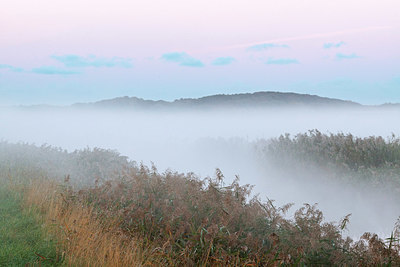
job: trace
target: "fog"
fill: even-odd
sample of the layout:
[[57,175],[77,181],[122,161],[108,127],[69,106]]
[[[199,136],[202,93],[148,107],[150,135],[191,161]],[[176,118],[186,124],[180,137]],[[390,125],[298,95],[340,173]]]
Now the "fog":
[[201,177],[213,176],[216,168],[220,168],[228,182],[233,180],[235,175],[239,175],[241,184],[255,184],[254,192],[259,193],[261,198],[274,199],[277,206],[292,202],[298,207],[304,203],[318,203],[318,207],[322,210],[327,221],[337,221],[351,212],[348,235],[358,237],[365,231],[378,233],[384,237],[388,237],[400,213],[400,205],[392,201],[390,196],[367,188],[365,194],[359,194],[350,186],[322,179],[324,175],[322,171],[314,175],[300,174],[296,177],[283,176],[258,154],[256,144],[258,140],[278,137],[286,132],[295,135],[315,128],[324,133],[350,133],[358,137],[400,135],[400,110],[371,108],[351,109],[333,109],[277,108],[273,109],[194,111],[186,110],[179,112],[141,112],[60,108],[49,109],[17,108],[2,109],[0,113],[0,139],[14,143],[19,142],[33,143],[37,145],[48,144],[72,151],[76,149],[99,147],[115,150],[135,161],[149,165],[154,163],[160,172],[169,169],[180,172],[193,172]]

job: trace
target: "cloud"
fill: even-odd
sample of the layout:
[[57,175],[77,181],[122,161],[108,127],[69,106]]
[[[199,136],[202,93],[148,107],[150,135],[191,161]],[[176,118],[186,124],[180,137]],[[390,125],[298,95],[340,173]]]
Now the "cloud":
[[75,71],[66,70],[57,68],[58,67],[50,66],[41,66],[43,67],[34,68],[33,67],[32,72],[37,74],[54,75],[64,75],[79,74],[79,72]]
[[253,45],[247,48],[246,50],[249,51],[263,51],[268,49],[277,48],[289,48],[289,46],[287,45],[283,45],[272,43],[262,43],[264,44],[259,44]]
[[355,54],[356,53],[348,54],[337,53],[336,56],[336,58],[340,60],[347,59],[354,59],[359,58],[361,57]]
[[76,55],[68,54],[70,55],[63,55],[61,56],[53,55],[52,58],[62,63],[67,67],[116,67],[129,68],[133,67],[132,60],[128,58],[112,57],[114,58],[100,58],[93,55],[89,55],[88,57],[83,57]]
[[323,46],[324,49],[337,48],[338,48],[346,44],[345,42],[341,41],[342,42],[334,43],[325,43]]
[[212,63],[212,65],[218,66],[227,65],[231,64],[236,61],[235,58],[231,57],[218,57],[220,58],[216,58]]
[[261,43],[273,43],[286,42],[303,40],[307,40],[324,38],[338,36],[346,34],[352,34],[366,32],[383,30],[388,29],[392,29],[392,27],[388,26],[377,26],[373,27],[368,27],[364,28],[352,29],[341,31],[314,34],[290,37],[266,40],[253,43],[239,44],[228,46],[223,48],[236,48],[253,46],[257,45]]
[[162,55],[161,58],[162,59],[169,62],[175,62],[182,66],[195,67],[202,67],[205,65],[199,60],[194,58],[183,52],[174,52],[170,53],[167,53]]
[[0,69],[7,69],[14,72],[23,72],[23,69],[18,67],[16,67],[6,64],[0,64]]
[[297,64],[300,62],[296,59],[286,58],[273,59],[275,58],[269,58],[265,63],[269,65],[273,65],[271,64],[278,65],[284,65],[293,64]]

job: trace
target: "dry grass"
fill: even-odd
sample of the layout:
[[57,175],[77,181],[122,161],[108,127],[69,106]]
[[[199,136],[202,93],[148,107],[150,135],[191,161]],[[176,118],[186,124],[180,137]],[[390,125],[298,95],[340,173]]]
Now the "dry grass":
[[94,211],[92,207],[69,200],[62,188],[53,181],[45,180],[35,180],[25,189],[24,196],[24,204],[25,208],[34,210],[42,215],[48,230],[60,240],[59,247],[59,253],[64,259],[67,265],[74,266],[133,266],[150,265],[159,258],[156,251],[150,247],[144,247],[142,242],[132,236],[128,236],[122,232],[118,224],[118,221],[112,218],[102,219]]
[[[14,159],[11,163],[8,157],[0,158],[0,178],[11,183],[13,190],[23,192],[25,208],[31,209],[41,215],[49,231],[59,239],[59,254],[64,257],[67,265],[77,266],[130,266],[151,265],[174,266],[178,265],[195,266],[229,266],[336,265],[353,266],[400,265],[398,227],[391,238],[384,240],[373,234],[366,233],[359,241],[355,242],[342,236],[348,217],[338,224],[323,222],[323,213],[314,206],[306,205],[295,213],[294,220],[286,219],[284,215],[289,206],[275,207],[271,201],[262,202],[258,197],[250,198],[251,186],[241,186],[238,180],[225,186],[223,174],[218,169],[214,178],[200,179],[191,174],[186,175],[170,172],[159,174],[155,167],[136,166],[112,153],[95,150],[93,155],[87,150],[82,153],[76,152],[72,156],[63,152],[62,157],[67,163],[81,156],[86,167],[91,169],[100,166],[92,171],[98,175],[105,171],[110,178],[102,183],[103,178],[83,183],[92,186],[78,187],[67,175],[64,182],[57,178],[49,177],[43,164],[38,168],[33,162],[45,162],[47,151],[41,153],[42,159],[33,159],[7,149],[8,154],[14,153]],[[107,164],[111,164],[112,169],[118,169],[115,162],[122,162],[121,169],[114,173],[107,170]],[[53,151],[47,157],[58,155]]]
[[[164,183],[158,184],[163,180],[153,181],[154,177],[138,176],[131,179],[139,179],[138,183],[150,182],[150,188],[146,185],[130,184],[125,180],[125,185],[115,181],[91,189],[76,191],[67,186],[61,186],[51,181],[34,180],[24,192],[26,208],[36,209],[45,219],[49,230],[62,241],[59,247],[68,265],[106,266],[175,265],[247,266],[299,264],[318,265],[368,265],[400,263],[398,242],[394,236],[390,246],[374,234],[365,234],[360,241],[354,243],[349,239],[342,239],[339,227],[345,228],[346,217],[339,226],[323,222],[323,214],[314,206],[307,205],[296,212],[294,221],[285,220],[282,215],[286,208],[276,208],[270,203],[261,203],[257,198],[247,201],[238,197],[248,194],[247,187],[243,188],[238,185],[221,186],[222,179],[210,181],[203,191],[192,183],[204,186],[201,181],[192,181],[185,187],[188,180],[175,176]],[[159,199],[164,192],[174,193],[175,209],[168,209],[168,201]],[[188,199],[183,199],[186,194],[194,203],[189,204],[205,209],[194,212],[188,209]],[[142,191],[138,198],[133,201],[134,192]],[[171,185],[162,192],[158,191],[160,186]],[[127,192],[126,184],[130,185],[133,190]],[[130,203],[130,207],[123,205],[126,201]],[[158,198],[150,192],[160,194]]]

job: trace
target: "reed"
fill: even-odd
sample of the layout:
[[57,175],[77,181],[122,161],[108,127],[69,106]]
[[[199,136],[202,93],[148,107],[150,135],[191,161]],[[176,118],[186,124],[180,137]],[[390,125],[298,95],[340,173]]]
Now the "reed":
[[[183,174],[172,172],[159,173],[156,168],[133,164],[114,152],[98,150],[87,150],[70,153],[45,147],[39,148],[23,145],[2,144],[0,148],[0,179],[10,182],[12,190],[22,193],[24,209],[37,213],[45,223],[47,231],[57,237],[59,254],[65,259],[65,264],[73,266],[135,266],[148,265],[229,266],[334,265],[355,266],[400,265],[399,224],[395,229],[392,236],[385,240],[372,233],[365,233],[360,240],[354,241],[342,235],[350,217],[345,217],[338,223],[324,222],[322,213],[317,206],[307,205],[296,211],[293,219],[288,219],[285,214],[291,205],[276,207],[271,200],[264,201],[257,196],[251,197],[251,185],[240,185],[238,178],[226,185],[222,172],[217,168],[214,178],[199,178],[192,174]],[[88,175],[80,182],[82,175],[69,175],[62,165],[52,166],[54,157],[61,158],[67,167],[79,164],[72,169],[74,174],[80,170]],[[84,164],[75,163],[78,157]],[[59,173],[65,171],[65,176],[61,177]],[[25,149],[34,153],[24,153]]]

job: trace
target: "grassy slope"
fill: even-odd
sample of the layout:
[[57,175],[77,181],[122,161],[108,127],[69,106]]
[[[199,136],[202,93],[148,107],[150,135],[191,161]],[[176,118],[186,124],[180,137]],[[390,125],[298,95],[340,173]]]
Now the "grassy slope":
[[[309,204],[297,211],[293,220],[286,220],[283,216],[285,208],[276,208],[271,201],[263,202],[258,198],[249,199],[250,187],[239,185],[237,181],[230,185],[224,186],[222,173],[218,170],[215,179],[209,178],[202,180],[190,174],[186,175],[170,172],[159,174],[156,169],[131,164],[114,152],[96,149],[69,153],[55,149],[22,144],[14,145],[0,142],[0,179],[9,181],[24,193],[24,207],[34,208],[48,225],[58,225],[50,228],[59,232],[60,248],[65,256],[65,262],[74,266],[82,266],[81,262],[88,262],[87,266],[132,266],[152,264],[158,266],[197,265],[240,266],[303,265],[320,266],[324,265],[344,266],[400,266],[400,247],[397,241],[388,243],[377,236],[368,233],[355,242],[340,236],[346,221],[338,225],[323,222],[322,212]],[[10,211],[19,210],[18,202]],[[3,195],[0,190],[0,208]],[[40,235],[35,240],[44,240]],[[395,233],[394,238],[399,238],[399,234]],[[2,243],[0,236],[0,252]]]
[[51,260],[45,260],[38,255],[40,255],[49,259],[56,259],[56,250],[54,242],[46,239],[40,226],[32,215],[22,211],[20,204],[20,200],[12,193],[3,188],[0,188],[0,266],[24,266],[29,263],[34,265],[40,262],[42,266],[53,266],[56,264]]

